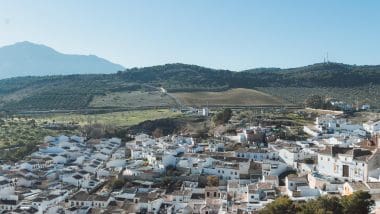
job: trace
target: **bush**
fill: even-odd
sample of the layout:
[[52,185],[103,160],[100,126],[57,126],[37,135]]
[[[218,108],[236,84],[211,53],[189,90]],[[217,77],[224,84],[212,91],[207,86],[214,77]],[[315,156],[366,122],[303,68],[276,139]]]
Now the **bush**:
[[225,109],[221,112],[217,113],[212,119],[215,125],[221,125],[226,123],[231,119],[232,115],[232,110],[228,108]]

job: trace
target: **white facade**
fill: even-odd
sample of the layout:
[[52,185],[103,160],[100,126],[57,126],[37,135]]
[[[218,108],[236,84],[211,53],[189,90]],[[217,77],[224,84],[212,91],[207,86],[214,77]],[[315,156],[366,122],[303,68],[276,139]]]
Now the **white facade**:
[[380,121],[374,122],[371,121],[363,124],[363,128],[368,132],[373,135],[377,133],[380,133]]
[[329,155],[318,153],[318,162],[317,167],[318,171],[322,174],[340,178],[358,181],[366,181],[368,174],[368,166],[366,162],[352,159],[353,158],[347,155],[339,154],[338,153],[337,157],[333,157]]

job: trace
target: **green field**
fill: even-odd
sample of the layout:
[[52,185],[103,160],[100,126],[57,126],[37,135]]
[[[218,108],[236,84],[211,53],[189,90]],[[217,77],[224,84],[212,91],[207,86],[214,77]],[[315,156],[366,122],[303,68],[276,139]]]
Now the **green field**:
[[287,103],[280,98],[256,90],[240,88],[235,89],[231,89],[226,91],[216,92],[186,92],[172,93],[172,95],[176,97],[183,103],[187,105],[194,106],[218,105],[246,106],[255,105],[283,105]]
[[0,148],[3,152],[0,153],[0,160],[18,160],[29,154],[37,149],[37,145],[42,144],[44,137],[49,135],[54,136],[62,134],[72,135],[75,134],[79,134],[78,130],[67,131],[63,131],[49,130],[42,127],[43,124],[31,118],[17,117],[13,117],[15,118],[0,119]]
[[144,91],[129,91],[125,92],[119,92],[109,93],[105,95],[98,95],[93,98],[88,107],[133,107],[154,106],[171,106],[175,105],[175,101],[170,97],[158,91],[142,92]]
[[52,130],[44,128],[44,124],[53,122],[60,123],[74,123],[82,126],[93,124],[101,124],[105,126],[120,127],[125,127],[132,126],[147,120],[153,120],[163,118],[169,118],[180,117],[181,114],[167,109],[163,109],[159,110],[152,110],[130,111],[88,115],[78,114],[63,114],[36,115],[25,117],[24,116],[0,119],[0,148],[3,152],[0,155],[0,160],[8,161],[9,160],[16,161],[24,157],[37,149],[37,145],[41,144],[45,136],[57,136],[62,134],[71,135],[81,133],[81,129],[69,130]]
[[162,118],[166,118],[177,117],[181,114],[167,109],[160,109],[158,110],[151,110],[131,111],[117,112],[101,114],[91,114],[87,115],[81,114],[58,114],[38,116],[35,117],[37,121],[42,122],[53,122],[51,121],[66,123],[76,123],[82,126],[84,125],[93,124],[97,123],[105,125],[124,126],[129,126],[134,125],[147,120],[153,120]]

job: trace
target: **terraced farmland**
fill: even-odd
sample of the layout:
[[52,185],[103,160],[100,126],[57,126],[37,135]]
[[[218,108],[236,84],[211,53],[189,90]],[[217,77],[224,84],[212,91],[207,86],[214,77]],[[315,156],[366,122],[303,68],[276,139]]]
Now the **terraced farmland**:
[[142,91],[130,91],[126,92],[119,92],[109,93],[105,95],[98,95],[93,98],[88,107],[133,107],[154,106],[165,106],[169,107],[175,105],[175,100],[170,97],[157,91],[144,92]]
[[217,105],[221,106],[225,105],[232,106],[249,106],[272,105],[285,105],[289,103],[280,98],[276,96],[270,95],[263,92],[251,89],[238,88],[236,89],[231,89],[226,91],[216,92],[190,92],[170,93],[179,99],[183,104],[193,106]]

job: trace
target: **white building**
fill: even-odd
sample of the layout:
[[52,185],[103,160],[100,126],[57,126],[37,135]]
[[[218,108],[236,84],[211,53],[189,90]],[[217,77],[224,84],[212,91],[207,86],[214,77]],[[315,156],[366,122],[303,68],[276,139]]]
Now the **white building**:
[[370,121],[366,123],[363,123],[363,128],[372,135],[377,134],[375,133],[380,133],[380,120],[376,122],[372,121]]
[[102,208],[107,208],[109,203],[111,200],[111,198],[106,196],[96,195],[94,194],[90,195],[86,192],[85,191],[81,191],[77,193],[68,200],[68,206],[71,207],[83,207]]
[[342,179],[342,180],[357,181],[367,181],[369,176],[370,171],[376,170],[380,166],[378,166],[377,162],[380,158],[380,153],[377,152],[377,150],[373,152],[357,148],[326,147],[326,149],[318,153],[317,168],[320,173],[326,175]]

